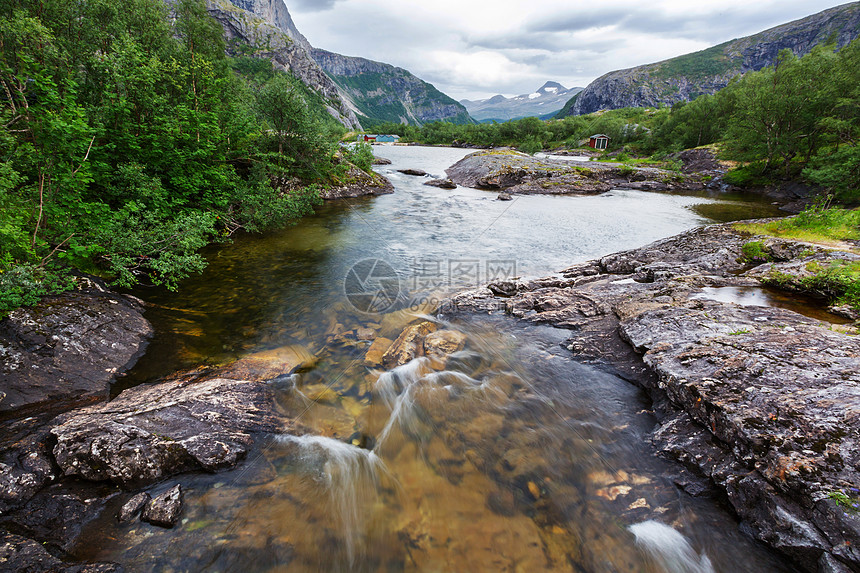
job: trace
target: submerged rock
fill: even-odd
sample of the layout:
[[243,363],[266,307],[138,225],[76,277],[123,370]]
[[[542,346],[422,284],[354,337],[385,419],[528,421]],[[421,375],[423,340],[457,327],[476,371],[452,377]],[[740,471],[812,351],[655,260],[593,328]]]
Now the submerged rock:
[[176,486],[158,496],[149,500],[143,508],[141,516],[141,520],[160,527],[171,528],[177,524],[183,507],[183,499],[181,487],[178,483]]
[[80,409],[62,416],[51,432],[57,442],[52,451],[63,474],[95,481],[108,480],[126,487],[152,482],[189,470],[217,471],[233,466],[246,455],[253,442],[253,433],[285,431],[272,390],[265,382],[240,381],[217,378],[203,382],[169,382],[127,390],[111,403]]
[[76,291],[46,298],[34,307],[17,309],[0,322],[0,377],[3,381],[3,397],[0,401],[0,414],[25,407],[50,403],[51,408],[86,400],[107,399],[110,384],[120,374],[131,368],[144,351],[153,330],[142,314],[142,304],[134,298],[112,293],[93,281],[89,281],[92,286],[84,291]]

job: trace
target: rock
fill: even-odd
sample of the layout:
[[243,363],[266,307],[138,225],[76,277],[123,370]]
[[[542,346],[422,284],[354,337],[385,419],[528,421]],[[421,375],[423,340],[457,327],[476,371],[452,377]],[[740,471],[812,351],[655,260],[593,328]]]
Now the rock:
[[365,328],[361,327],[356,330],[356,339],[363,341],[370,341],[375,339],[376,335],[376,331],[371,328]]
[[429,175],[425,171],[418,169],[414,169],[411,168],[407,169],[401,169],[397,171],[400,173],[411,176],[423,177]]
[[51,431],[57,442],[52,451],[64,475],[96,481],[108,480],[125,487],[154,482],[185,471],[194,470],[216,471],[233,466],[246,455],[253,442],[253,434],[261,432],[277,432],[285,430],[272,390],[266,383],[217,379],[200,382],[171,382],[128,389],[110,403],[77,410],[60,417]]
[[145,492],[141,492],[130,499],[122,506],[117,516],[118,521],[123,522],[131,522],[151,500],[151,496]]
[[392,161],[389,159],[381,157],[375,156],[372,163],[374,165],[391,165]]
[[381,337],[374,340],[367,352],[364,359],[364,365],[373,368],[381,367],[383,364],[383,357],[394,341]]
[[118,565],[110,563],[75,564],[62,562],[47,551],[41,544],[21,536],[0,532],[0,568],[5,571],[25,573],[121,573],[125,570]]
[[[628,174],[628,169],[613,163],[589,162],[587,167],[549,158],[537,158],[514,150],[480,151],[467,156],[445,171],[453,183],[466,187],[524,195],[536,194],[553,195],[592,195],[606,192],[617,187],[659,191],[679,188],[690,189],[703,189],[700,179],[661,169],[645,167],[629,167],[633,174]],[[507,200],[500,194],[499,200]]]
[[322,189],[320,193],[321,198],[328,200],[381,195],[394,193],[394,188],[390,181],[380,174],[365,172],[354,166],[350,166],[349,172],[342,179],[347,182],[337,187],[331,187]]
[[107,399],[109,386],[117,376],[131,368],[143,353],[153,330],[142,314],[142,305],[135,299],[110,292],[95,281],[90,281],[91,288],[45,298],[35,307],[17,309],[0,322],[0,376],[5,396],[0,403],[0,413],[38,404],[48,404],[58,410],[69,404],[89,400]]
[[0,516],[5,515],[29,501],[35,494],[53,481],[56,476],[56,472],[52,464],[48,444],[49,433],[47,428],[41,428],[28,435],[21,440],[14,443],[7,449],[0,454]]
[[183,499],[181,487],[178,483],[176,486],[148,501],[143,509],[141,516],[141,520],[160,527],[171,528],[177,524],[183,507]]
[[437,358],[443,358],[447,356],[463,350],[466,340],[466,335],[462,332],[446,329],[433,332],[426,335],[423,343],[424,355]]
[[445,189],[456,189],[457,185],[449,178],[444,178],[440,179],[436,179],[430,180],[424,183],[426,185],[440,188]]
[[512,201],[513,199],[512,195],[508,193],[504,192],[503,192],[498,195],[497,199],[500,201]]
[[410,326],[405,329],[386,352],[383,356],[382,362],[385,367],[390,369],[407,363],[419,356],[423,355],[423,340],[426,335],[438,329],[434,323],[425,321],[421,323]]
[[300,369],[308,367],[316,362],[316,357],[305,347],[298,345],[288,345],[274,349],[263,351],[248,355],[225,367],[217,370],[214,375],[221,378],[256,381],[270,380],[286,374],[291,374]]
[[66,553],[72,550],[79,541],[87,524],[97,518],[103,513],[107,501],[114,493],[104,496],[105,492],[90,491],[84,494],[71,487],[61,484],[57,484],[40,491],[24,506],[12,514],[3,517],[2,528],[11,529],[37,541],[59,553]]

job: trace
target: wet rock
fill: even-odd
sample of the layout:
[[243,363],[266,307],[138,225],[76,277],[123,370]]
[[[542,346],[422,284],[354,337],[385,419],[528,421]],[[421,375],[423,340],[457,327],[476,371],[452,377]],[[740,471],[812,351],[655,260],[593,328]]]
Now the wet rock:
[[374,340],[367,352],[364,359],[364,365],[373,368],[381,367],[383,364],[383,357],[393,343],[393,340],[381,337]]
[[423,340],[426,335],[438,329],[434,323],[425,321],[421,323],[407,327],[394,342],[383,356],[382,362],[385,367],[390,369],[407,363],[419,356],[423,355]]
[[0,568],[5,571],[25,573],[121,573],[125,570],[119,565],[108,563],[75,564],[63,562],[52,555],[39,543],[21,536],[0,532]]
[[212,376],[229,379],[257,381],[270,380],[286,374],[291,374],[300,369],[308,367],[316,362],[316,357],[305,347],[298,345],[288,345],[274,349],[258,352],[247,356],[216,371]]
[[151,500],[151,496],[145,492],[141,492],[130,499],[122,506],[117,516],[118,521],[123,522],[130,522],[136,517]]
[[12,444],[0,454],[0,516],[5,515],[29,501],[35,494],[53,481],[57,475],[51,460],[48,443],[49,433],[47,428],[37,430],[19,441]]
[[108,480],[126,487],[153,482],[184,471],[199,470],[215,471],[230,467],[243,459],[252,443],[254,433],[280,431],[285,429],[271,388],[266,383],[218,379],[201,382],[169,382],[127,390],[109,404],[87,407],[61,416],[51,432],[58,442],[52,450],[64,476],[75,476],[94,481]]
[[160,527],[171,528],[177,524],[183,507],[183,497],[181,487],[178,483],[176,486],[148,501],[143,509],[141,516],[141,520]]
[[18,309],[0,322],[0,377],[3,381],[3,398],[0,402],[0,413],[38,404],[51,403],[51,407],[87,400],[107,399],[109,386],[117,376],[131,368],[144,351],[153,330],[142,314],[143,307],[136,299],[115,294],[93,281],[89,281],[91,288],[46,298],[35,307]]
[[375,156],[372,163],[374,165],[391,165],[392,161],[389,159],[381,157]]
[[78,542],[86,524],[96,518],[104,511],[105,505],[112,493],[93,491],[85,495],[68,487],[58,484],[41,491],[20,509],[3,519],[0,523],[3,527],[25,535],[61,553],[69,552]]
[[465,347],[466,339],[466,335],[462,332],[446,329],[427,334],[423,343],[424,355],[436,358],[442,358],[460,351]]
[[496,198],[500,201],[512,201],[513,199],[512,195],[510,193],[502,192]]
[[428,175],[425,171],[418,169],[408,168],[410,169],[401,169],[397,171],[405,175],[421,177]]
[[430,180],[424,183],[426,185],[440,188],[445,189],[457,189],[457,184],[453,182],[450,178],[444,178],[442,179],[436,179]]

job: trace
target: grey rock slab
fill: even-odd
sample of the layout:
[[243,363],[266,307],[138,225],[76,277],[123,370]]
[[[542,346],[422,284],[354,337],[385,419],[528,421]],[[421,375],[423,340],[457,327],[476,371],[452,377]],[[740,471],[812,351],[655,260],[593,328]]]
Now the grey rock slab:
[[64,475],[96,481],[108,480],[126,487],[154,482],[187,470],[217,471],[233,466],[246,455],[253,442],[253,433],[289,431],[289,424],[282,418],[271,388],[264,382],[253,382],[216,378],[200,382],[168,382],[126,390],[112,402],[80,409],[61,416],[51,431],[57,442],[53,449],[54,456]]

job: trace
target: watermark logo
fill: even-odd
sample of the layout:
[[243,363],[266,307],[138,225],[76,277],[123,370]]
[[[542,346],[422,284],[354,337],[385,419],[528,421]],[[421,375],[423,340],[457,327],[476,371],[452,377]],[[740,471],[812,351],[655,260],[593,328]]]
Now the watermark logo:
[[377,259],[366,259],[355,264],[348,271],[344,281],[344,289],[347,299],[356,310],[367,314],[385,313],[393,309],[401,293],[400,278],[395,269],[385,261]]
[[383,314],[402,307],[419,308],[433,302],[439,302],[438,295],[446,293],[450,294],[458,290],[479,288],[482,284],[513,279],[517,273],[517,262],[511,260],[447,259],[423,258],[411,261],[408,271],[404,271],[402,277],[388,262],[378,259],[368,259],[358,262],[349,269],[344,281],[344,292],[349,303],[358,311],[368,314]]

